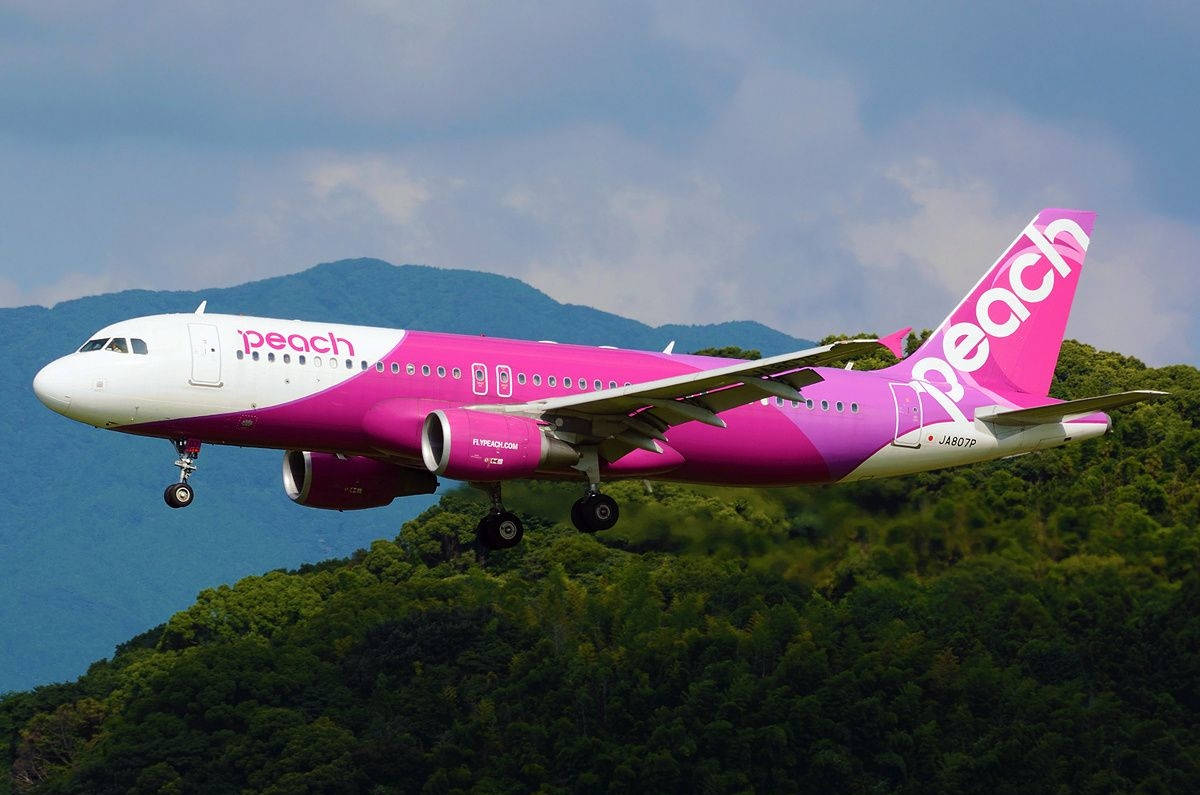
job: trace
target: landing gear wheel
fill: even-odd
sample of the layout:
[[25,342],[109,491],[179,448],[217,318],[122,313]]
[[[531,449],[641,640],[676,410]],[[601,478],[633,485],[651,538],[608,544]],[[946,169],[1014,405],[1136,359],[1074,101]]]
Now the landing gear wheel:
[[619,507],[616,501],[608,495],[594,493],[587,495],[574,503],[572,507],[572,521],[576,528],[584,532],[593,533],[610,529],[616,524],[619,518]]
[[489,549],[506,549],[516,546],[521,540],[523,536],[523,523],[515,514],[505,511],[495,513],[490,513],[480,521],[477,532],[481,543]]
[[186,483],[175,483],[168,486],[164,493],[164,499],[167,505],[173,508],[181,508],[186,507],[192,503],[194,496],[194,490]]

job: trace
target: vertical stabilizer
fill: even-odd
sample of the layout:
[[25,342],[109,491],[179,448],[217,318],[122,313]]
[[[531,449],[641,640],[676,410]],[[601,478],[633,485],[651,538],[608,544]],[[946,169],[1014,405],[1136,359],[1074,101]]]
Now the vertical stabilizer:
[[1046,209],[1040,212],[916,353],[892,369],[910,371],[913,379],[957,385],[973,384],[994,391],[1015,391],[1041,396],[1047,394],[1092,232],[1095,213],[1062,209]]

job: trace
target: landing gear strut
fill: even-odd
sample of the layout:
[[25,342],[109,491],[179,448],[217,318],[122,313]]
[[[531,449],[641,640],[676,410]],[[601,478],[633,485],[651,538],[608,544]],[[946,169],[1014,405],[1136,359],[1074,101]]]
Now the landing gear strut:
[[517,545],[523,537],[523,524],[515,514],[504,509],[501,497],[501,489],[499,483],[493,484],[480,484],[480,488],[488,492],[492,502],[492,510],[481,519],[477,528],[477,535],[481,544],[488,549],[507,549]]
[[195,461],[200,452],[201,444],[200,440],[194,439],[176,439],[172,441],[180,458],[174,463],[180,470],[180,476],[179,481],[168,486],[164,492],[164,499],[167,505],[173,508],[183,508],[191,504],[194,498],[194,491],[187,481],[196,468]]
[[611,529],[619,519],[619,506],[613,498],[599,492],[599,466],[598,453],[595,447],[582,451],[580,463],[575,466],[587,475],[589,482],[588,492],[571,506],[571,520],[575,527],[582,532],[593,533]]

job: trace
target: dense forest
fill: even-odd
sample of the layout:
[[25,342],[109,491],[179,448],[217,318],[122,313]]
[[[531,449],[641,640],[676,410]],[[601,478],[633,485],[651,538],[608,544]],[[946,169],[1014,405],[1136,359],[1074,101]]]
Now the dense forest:
[[13,792],[253,792],[966,791],[1176,792],[1200,790],[1200,371],[1188,365],[1149,369],[1134,359],[1066,342],[1051,393],[1067,399],[1133,388],[1166,389],[1170,397],[1114,412],[1114,428],[1099,440],[972,467],[844,486],[751,490],[620,483],[607,487],[623,504],[621,524],[595,537],[577,533],[566,519],[578,487],[534,482],[507,487],[506,502],[526,518],[526,540],[516,549],[483,554],[473,540],[484,497],[468,489],[448,491],[435,507],[350,558],[255,577],[200,593],[194,605],[122,646],[77,681],[9,695],[0,704],[3,780]]

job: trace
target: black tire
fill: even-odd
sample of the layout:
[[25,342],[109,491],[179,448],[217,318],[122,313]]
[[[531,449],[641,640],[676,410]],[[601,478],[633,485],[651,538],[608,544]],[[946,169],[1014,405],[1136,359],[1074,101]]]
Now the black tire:
[[585,496],[574,504],[572,510],[572,520],[576,527],[585,532],[593,533],[607,530],[615,526],[619,518],[619,507],[616,501],[607,495],[597,493]]
[[194,498],[194,490],[186,483],[172,483],[164,490],[164,500],[169,507],[174,508],[181,508],[186,507],[191,504]]
[[523,537],[523,522],[512,512],[490,513],[482,519],[478,525],[477,532],[480,543],[487,549],[506,549],[516,546]]
[[588,498],[584,497],[574,502],[571,509],[571,522],[579,532],[593,532],[587,524],[583,514],[583,503]]

